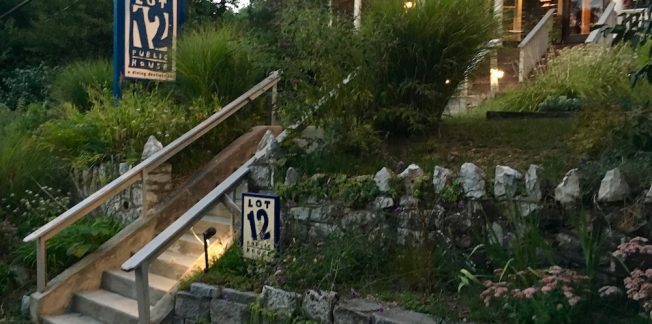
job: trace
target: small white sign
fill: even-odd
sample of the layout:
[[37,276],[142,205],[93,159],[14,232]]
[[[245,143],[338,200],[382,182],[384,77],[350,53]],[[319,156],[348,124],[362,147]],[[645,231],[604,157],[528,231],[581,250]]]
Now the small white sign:
[[243,193],[241,231],[242,239],[243,257],[251,259],[260,259],[269,261],[274,257],[279,247],[280,235],[280,200],[278,196],[273,196],[248,193]]

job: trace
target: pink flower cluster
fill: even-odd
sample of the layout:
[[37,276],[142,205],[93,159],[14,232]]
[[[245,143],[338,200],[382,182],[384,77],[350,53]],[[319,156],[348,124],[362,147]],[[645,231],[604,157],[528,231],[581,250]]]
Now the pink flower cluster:
[[648,269],[644,271],[638,269],[633,270],[629,276],[624,279],[624,283],[628,298],[641,303],[646,311],[649,312],[652,318],[652,269]]
[[628,242],[620,244],[617,248],[617,250],[612,253],[614,257],[624,260],[629,256],[634,255],[652,255],[652,245],[646,244],[648,243],[648,239],[641,237],[635,237]]
[[574,306],[581,301],[581,297],[576,295],[574,286],[589,280],[589,277],[577,274],[576,272],[556,266],[552,266],[547,270],[537,276],[538,278],[537,282],[533,285],[524,289],[515,288],[513,283],[518,278],[524,278],[529,272],[520,271],[513,275],[508,276],[509,282],[503,281],[499,282],[495,282],[488,280],[483,283],[485,290],[481,293],[481,297],[487,307],[493,299],[505,298],[530,299],[534,297],[538,294],[544,295],[556,290],[560,290],[567,300],[570,306]]

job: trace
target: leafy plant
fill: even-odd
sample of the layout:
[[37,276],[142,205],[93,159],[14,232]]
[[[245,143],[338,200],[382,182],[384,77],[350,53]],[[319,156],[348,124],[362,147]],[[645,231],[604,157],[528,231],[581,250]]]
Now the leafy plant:
[[557,96],[559,97],[547,96],[538,106],[538,111],[545,112],[555,112],[572,111],[576,111],[580,110],[581,106],[581,101],[576,98],[570,98],[566,96]]
[[323,174],[317,174],[294,185],[278,185],[277,192],[284,198],[296,201],[302,201],[308,199],[328,199],[343,203],[345,206],[355,208],[363,208],[375,199],[380,193],[372,177],[368,176],[348,177],[342,174],[330,176]]
[[50,79],[53,72],[51,68],[42,63],[37,65],[15,69],[0,79],[0,102],[13,109],[15,109],[19,106],[42,101],[46,97],[50,84]]
[[65,67],[58,72],[55,77],[50,92],[50,96],[56,101],[60,103],[70,103],[82,110],[88,109],[92,103],[89,88],[97,90],[107,89],[111,86],[112,72],[112,65],[109,61],[103,60],[97,60],[93,61],[82,61],[74,63]]
[[[117,218],[104,216],[90,219],[84,219],[68,227],[48,241],[48,263],[47,268],[50,275],[53,276],[58,274],[85,256],[96,250],[99,246],[119,232],[123,226]],[[28,268],[36,268],[36,249],[34,243],[21,245],[16,251],[16,261]]]

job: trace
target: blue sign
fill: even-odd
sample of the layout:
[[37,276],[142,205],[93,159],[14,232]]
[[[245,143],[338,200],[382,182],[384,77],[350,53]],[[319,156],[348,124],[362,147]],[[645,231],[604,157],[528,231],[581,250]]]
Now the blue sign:
[[128,0],[125,10],[124,31],[125,48],[124,55],[124,76],[130,78],[156,80],[175,80],[174,50],[176,46],[176,38],[178,29],[179,13],[179,0]]

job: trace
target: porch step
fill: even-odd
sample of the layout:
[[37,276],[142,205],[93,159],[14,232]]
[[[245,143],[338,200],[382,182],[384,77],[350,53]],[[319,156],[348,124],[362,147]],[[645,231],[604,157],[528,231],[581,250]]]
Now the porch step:
[[43,318],[43,323],[46,324],[105,324],[92,318],[78,313],[68,313],[60,315],[52,316],[48,316]]
[[203,253],[203,246],[202,235],[203,231],[199,232],[195,230],[194,234],[190,231],[179,238],[179,240],[173,244],[170,250],[176,252],[183,254],[198,254]]
[[[135,272],[125,272],[119,269],[114,269],[103,273],[102,283],[101,288],[128,298],[137,299],[135,281]],[[150,302],[152,306],[168,292],[173,290],[177,286],[178,281],[154,274],[151,273],[147,275],[150,288]]]
[[232,221],[231,214],[227,214],[223,216],[219,216],[214,214],[210,214],[205,216],[195,224],[192,228],[197,235],[201,237],[201,235],[207,228],[212,227],[216,229],[218,234],[227,233],[231,233],[232,229]]
[[155,261],[151,263],[150,272],[158,275],[172,279],[178,279],[190,269],[199,258],[200,254],[184,254],[173,252],[168,250],[160,255]]
[[137,301],[106,290],[101,289],[99,290],[76,293],[73,302],[73,310],[80,313],[94,318],[102,322],[109,323],[118,323],[125,324],[138,322],[138,310]]

